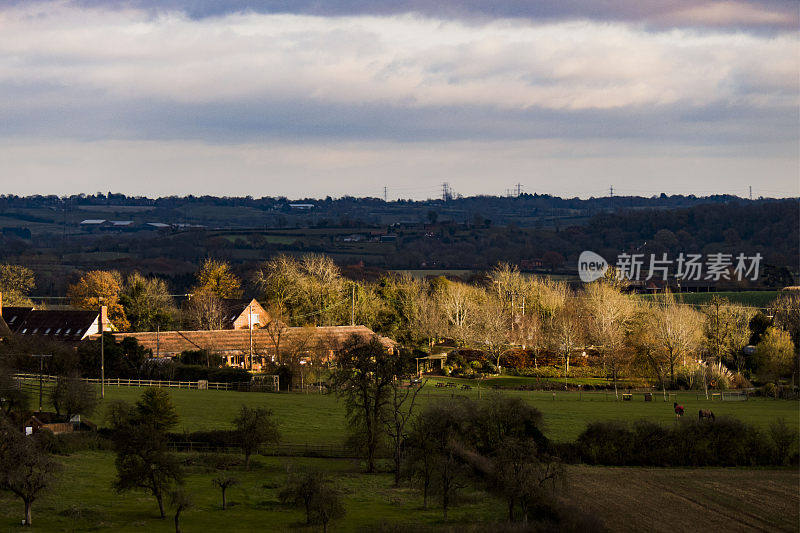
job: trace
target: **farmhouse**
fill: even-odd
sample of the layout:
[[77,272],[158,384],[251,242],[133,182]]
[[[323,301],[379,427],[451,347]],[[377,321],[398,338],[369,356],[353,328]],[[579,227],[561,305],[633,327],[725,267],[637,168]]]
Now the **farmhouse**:
[[223,325],[224,329],[248,329],[252,323],[253,328],[263,327],[270,322],[271,317],[256,299],[223,299],[222,304],[224,311],[224,320]]
[[[174,357],[184,352],[200,350],[221,355],[230,366],[251,366],[257,370],[266,362],[291,357],[308,357],[315,356],[323,360],[328,360],[354,336],[362,341],[367,341],[377,335],[373,331],[365,326],[290,327],[273,326],[255,329],[244,329],[119,333],[113,333],[118,342],[127,337],[135,338],[143,347],[152,350],[154,357]],[[393,350],[396,345],[393,341],[385,337],[377,336],[379,340],[387,349]]]
[[49,310],[36,309],[32,307],[2,307],[2,297],[0,293],[0,314],[2,318],[0,326],[0,334],[10,335],[14,334],[26,337],[33,337],[41,339],[71,343],[77,343],[99,333],[99,327],[102,320],[103,331],[113,331],[117,328],[107,318],[107,309],[104,305],[100,310],[55,309]]

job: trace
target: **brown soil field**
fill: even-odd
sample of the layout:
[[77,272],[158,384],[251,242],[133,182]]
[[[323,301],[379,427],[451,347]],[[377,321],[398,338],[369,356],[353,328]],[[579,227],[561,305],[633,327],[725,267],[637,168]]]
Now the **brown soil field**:
[[569,468],[569,483],[567,491],[571,502],[599,517],[611,531],[663,532],[702,531],[800,531],[800,472],[795,469],[747,469],[725,468],[682,469],[662,468],[627,468],[577,466]]

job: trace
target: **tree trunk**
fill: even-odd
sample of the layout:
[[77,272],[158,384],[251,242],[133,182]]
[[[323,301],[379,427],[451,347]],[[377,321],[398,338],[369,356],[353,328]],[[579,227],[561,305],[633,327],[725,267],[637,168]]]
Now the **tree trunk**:
[[160,514],[160,518],[163,519],[166,517],[163,504],[163,500],[162,496],[160,492],[159,492],[155,494],[155,495],[158,505]]
[[29,528],[32,524],[32,501],[26,499],[24,500],[25,512],[25,526]]
[[224,487],[221,489],[222,493],[222,510],[226,510],[226,490]]
[[612,373],[612,377],[614,385],[615,395],[615,396],[618,401],[619,397],[618,394],[617,381],[617,377],[616,368]]
[[394,482],[395,486],[398,486],[400,482],[400,475],[401,455],[401,451],[400,447],[399,440],[395,450],[394,459]]
[[675,384],[674,365],[674,363],[672,362],[670,362],[670,371],[671,385],[673,388],[674,390]]
[[508,519],[509,523],[514,521],[514,500],[513,498],[509,498],[508,503]]
[[251,454],[249,451],[245,451],[245,466],[246,470],[250,471],[250,458]]
[[180,509],[178,509],[174,517],[175,531],[175,533],[181,533],[179,522],[180,513],[181,513]]

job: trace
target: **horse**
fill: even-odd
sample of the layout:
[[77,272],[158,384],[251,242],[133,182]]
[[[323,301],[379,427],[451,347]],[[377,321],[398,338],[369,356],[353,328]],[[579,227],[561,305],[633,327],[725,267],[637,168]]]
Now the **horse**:
[[702,421],[703,419],[707,419],[713,421],[715,421],[715,416],[713,412],[713,411],[706,409],[703,409],[699,410],[699,420]]
[[678,405],[676,401],[673,405],[675,413],[677,417],[681,417],[684,413],[684,408],[682,405]]

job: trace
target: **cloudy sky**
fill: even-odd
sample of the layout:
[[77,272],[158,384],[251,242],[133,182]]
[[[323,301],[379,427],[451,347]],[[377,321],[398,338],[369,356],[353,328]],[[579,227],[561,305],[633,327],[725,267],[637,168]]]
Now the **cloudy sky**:
[[500,194],[520,182],[525,191],[584,197],[606,195],[612,184],[616,194],[725,193],[782,196],[800,196],[798,3],[793,0],[517,0],[505,1],[459,0],[184,0],[76,1],[0,0],[0,193],[45,194],[110,191],[153,196],[175,194],[324,196],[363,195],[414,198],[435,197],[444,181],[461,194]]

